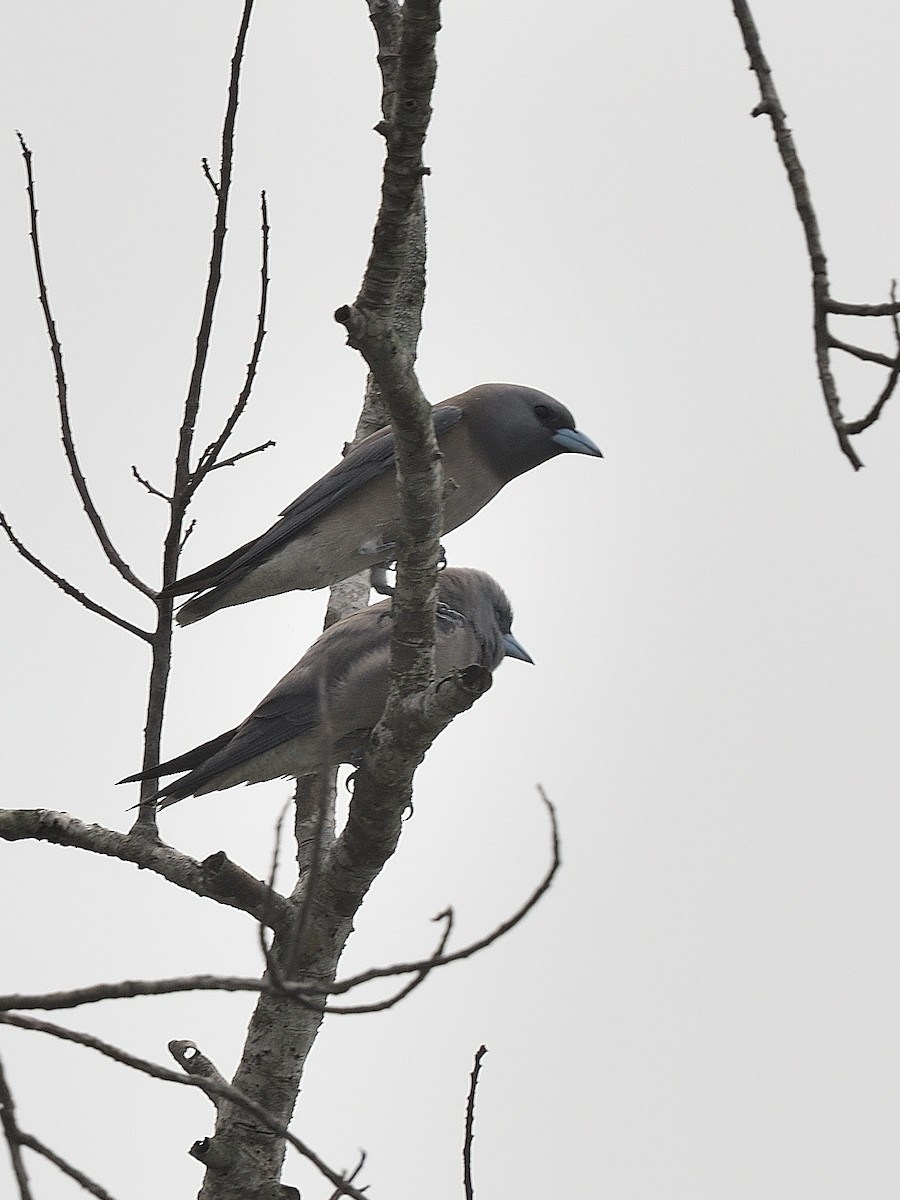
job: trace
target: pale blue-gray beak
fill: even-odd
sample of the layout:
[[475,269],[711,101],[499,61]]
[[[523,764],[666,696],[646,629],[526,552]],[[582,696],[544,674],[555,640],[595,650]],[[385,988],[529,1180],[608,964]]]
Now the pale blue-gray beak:
[[534,665],[534,661],[522,645],[515,637],[512,633],[508,633],[503,636],[503,640],[506,656],[521,660],[530,664]]
[[565,428],[559,430],[553,435],[551,440],[566,452],[579,453],[597,457],[603,457],[601,450],[588,436],[576,429],[569,429]]

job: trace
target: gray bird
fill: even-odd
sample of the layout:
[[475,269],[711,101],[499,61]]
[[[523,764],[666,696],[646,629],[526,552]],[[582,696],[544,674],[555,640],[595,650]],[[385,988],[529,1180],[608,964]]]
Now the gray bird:
[[[323,588],[371,567],[384,565],[396,558],[399,512],[394,466],[394,433],[387,427],[372,434],[287,507],[270,530],[199,571],[184,577],[162,590],[164,597],[200,593],[181,606],[176,619],[181,626],[190,624],[220,609],[289,591]],[[603,457],[599,448],[576,428],[571,412],[555,399],[535,389],[509,384],[482,384],[433,407],[435,429],[442,455],[445,484],[443,534],[468,521],[512,479],[564,452]]]
[[[185,776],[159,788],[152,798],[162,809],[184,798],[248,783],[313,774],[324,766],[360,762],[369,734],[383,712],[388,694],[392,602],[386,599],[331,626],[240,725],[172,760],[119,781],[125,783],[187,771]],[[435,648],[437,679],[475,663],[493,671],[506,656],[533,661],[511,632],[512,608],[501,586],[485,572],[468,568],[448,568],[439,575],[439,601]]]

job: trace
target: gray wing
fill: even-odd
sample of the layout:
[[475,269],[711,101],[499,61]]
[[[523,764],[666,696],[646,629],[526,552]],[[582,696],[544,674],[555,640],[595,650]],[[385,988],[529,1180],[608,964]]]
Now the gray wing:
[[[269,554],[294,538],[318,518],[333,508],[372,479],[393,468],[395,460],[395,439],[392,429],[387,427],[371,435],[283,510],[278,521],[262,535],[199,571],[182,578],[163,590],[162,595],[178,595],[203,590],[229,581],[265,560]],[[454,405],[442,404],[433,409],[435,433],[439,437],[462,418],[464,410]]]
[[[373,669],[384,678],[385,693],[387,685],[387,660],[390,632],[389,602],[376,605],[331,626],[237,728],[204,745],[215,751],[185,776],[160,789],[157,796],[179,799],[190,795],[220,774],[242,765],[276,747],[317,729],[320,723],[320,681],[324,682],[329,703],[334,707],[341,703],[341,727],[333,731],[338,740],[352,729],[369,727],[377,717],[371,719],[367,707],[373,690],[370,673]],[[352,696],[356,688],[363,711],[359,725],[354,723],[352,705],[347,713],[347,691]],[[188,754],[171,762],[185,762]]]

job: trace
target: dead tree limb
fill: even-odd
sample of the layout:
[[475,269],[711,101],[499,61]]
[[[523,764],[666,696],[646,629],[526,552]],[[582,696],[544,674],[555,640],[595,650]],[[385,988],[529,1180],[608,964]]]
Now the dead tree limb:
[[465,1196],[466,1200],[474,1200],[474,1188],[472,1172],[472,1152],[474,1137],[475,1105],[476,1092],[482,1061],[487,1052],[487,1046],[481,1045],[475,1055],[470,1081],[470,1085],[467,1104],[463,1153],[463,1167]]
[[[216,203],[210,262],[191,375],[185,399],[175,459],[169,524],[163,544],[162,586],[174,582],[186,536],[184,530],[187,511],[200,480],[195,481],[191,465],[192,449],[220,284],[227,227],[227,217],[234,162],[234,146],[241,73],[254,0],[245,0],[232,60],[222,133],[219,183],[214,188]],[[153,637],[142,767],[147,770],[161,760],[162,724],[171,666],[173,600],[169,597],[156,596],[157,622]],[[222,446],[244,406],[251,388],[264,335],[265,305],[268,283],[268,230],[266,210],[263,202],[263,246],[262,295],[255,342],[243,391],[220,439]],[[141,785],[141,804],[134,828],[156,837],[156,809],[149,799],[156,787],[150,778]],[[209,470],[209,462],[200,477]]]
[[226,1098],[235,1109],[243,1110],[244,1118],[249,1114],[262,1123],[271,1133],[275,1133],[311,1162],[334,1186],[343,1186],[347,1195],[359,1200],[365,1200],[363,1193],[347,1184],[341,1175],[332,1169],[300,1139],[288,1131],[284,1123],[257,1103],[224,1080],[218,1072],[178,1073],[123,1050],[119,1047],[88,1034],[34,1018],[12,1013],[0,1013],[0,1024],[34,1032],[39,1032],[88,1048],[124,1066],[155,1079],[184,1086],[196,1087],[213,1097]]
[[[875,305],[850,304],[832,300],[825,252],[807,179],[775,85],[771,70],[762,48],[759,33],[747,0],[732,0],[733,9],[741,30],[750,65],[758,80],[761,98],[751,115],[767,115],[771,122],[778,151],[785,169],[805,238],[812,276],[813,320],[815,355],[820,385],[830,419],[841,449],[856,470],[864,466],[850,439],[874,423],[894,390],[900,369],[900,352],[893,358],[835,339],[829,331],[828,318],[831,314],[862,317],[896,316],[900,309],[892,290],[892,303]],[[888,382],[867,416],[859,421],[848,421],[843,414],[842,403],[832,369],[831,350],[839,350],[852,356],[884,366],[890,373]]]
[[26,170],[32,249],[40,303],[43,314],[55,370],[61,436],[65,454],[72,478],[91,527],[102,547],[109,562],[126,582],[149,597],[154,595],[153,589],[135,575],[111,541],[103,520],[91,496],[77,453],[72,432],[68,403],[68,388],[63,361],[62,347],[50,305],[46,283],[38,230],[38,211],[36,202],[31,152],[21,133],[17,132]]
[[21,1151],[22,1135],[17,1122],[13,1097],[6,1080],[2,1062],[0,1062],[0,1122],[8,1148],[19,1192],[20,1200],[34,1200]]

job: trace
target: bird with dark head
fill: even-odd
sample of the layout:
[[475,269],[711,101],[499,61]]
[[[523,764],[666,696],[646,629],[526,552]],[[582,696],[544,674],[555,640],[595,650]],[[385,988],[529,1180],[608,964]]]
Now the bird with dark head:
[[[125,783],[183,772],[188,773],[157,790],[152,798],[161,809],[186,797],[277,778],[305,776],[342,763],[359,764],[369,735],[384,710],[389,688],[391,601],[387,599],[331,625],[240,725],[169,761],[119,781]],[[474,664],[493,671],[506,656],[533,661],[511,632],[512,609],[503,589],[489,574],[470,568],[448,568],[439,575],[439,600],[435,648],[437,679]]]
[[[164,597],[199,593],[182,605],[175,617],[180,625],[188,625],[220,609],[289,591],[323,588],[371,567],[379,567],[395,559],[400,524],[393,431],[387,426],[369,436],[292,503],[268,531],[219,560],[161,590]],[[444,535],[469,520],[511,480],[564,452],[603,457],[598,447],[576,427],[570,410],[543,392],[512,384],[482,384],[433,407],[436,437],[444,460]]]

